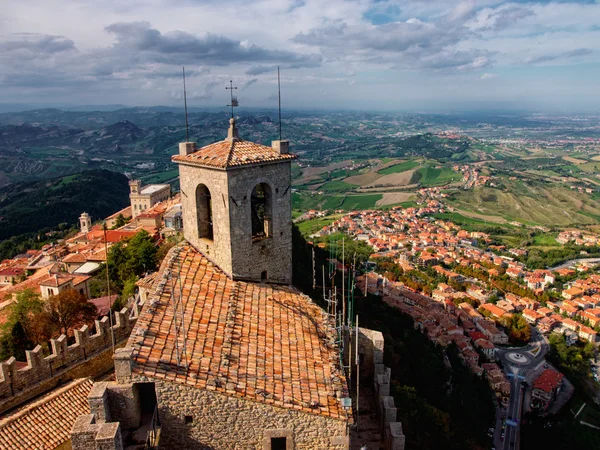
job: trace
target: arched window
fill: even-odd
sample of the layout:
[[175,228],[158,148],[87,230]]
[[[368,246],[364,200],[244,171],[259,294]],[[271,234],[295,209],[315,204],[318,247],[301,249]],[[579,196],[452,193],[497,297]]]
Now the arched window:
[[206,186],[202,184],[199,184],[196,190],[196,205],[197,215],[198,237],[213,240],[213,228],[212,207],[211,196],[210,192]]
[[266,238],[271,236],[272,212],[272,200],[271,189],[269,185],[265,183],[259,183],[254,188],[251,195],[251,211],[252,233],[252,238],[255,240]]

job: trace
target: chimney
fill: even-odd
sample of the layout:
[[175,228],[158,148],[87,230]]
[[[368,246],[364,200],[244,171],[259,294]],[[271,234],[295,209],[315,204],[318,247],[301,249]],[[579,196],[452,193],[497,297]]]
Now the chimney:
[[288,154],[289,152],[289,141],[287,140],[274,140],[276,141],[272,141],[272,148],[278,152],[280,154]]
[[179,143],[179,155],[185,156],[192,153],[196,151],[196,143],[194,142],[186,142],[182,143]]

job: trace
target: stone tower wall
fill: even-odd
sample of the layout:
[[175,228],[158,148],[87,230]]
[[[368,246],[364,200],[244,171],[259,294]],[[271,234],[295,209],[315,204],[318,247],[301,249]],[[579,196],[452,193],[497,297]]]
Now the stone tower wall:
[[161,432],[160,449],[204,449],[209,448],[226,450],[243,448],[262,449],[270,449],[270,437],[288,437],[289,449],[302,450],[324,449],[339,450],[348,448],[347,422],[343,420],[274,406],[172,382],[143,379],[139,381],[155,381],[159,415],[162,427]]
[[[229,209],[229,197],[227,177],[227,172],[219,170],[181,164],[179,165],[183,223],[184,235],[185,239],[208,258],[215,263],[226,273],[230,275],[232,273],[231,252]],[[198,232],[196,200],[196,189],[201,184],[206,185],[210,192],[212,201],[213,240],[200,238]]]
[[[292,276],[292,229],[291,206],[291,165],[290,161],[258,166],[245,167],[229,171],[230,220],[231,230],[232,265],[234,278],[261,281],[261,273],[266,270],[267,274],[266,281],[291,284]],[[252,242],[251,207],[251,192],[258,183],[265,183],[270,186],[272,199],[272,236]]]

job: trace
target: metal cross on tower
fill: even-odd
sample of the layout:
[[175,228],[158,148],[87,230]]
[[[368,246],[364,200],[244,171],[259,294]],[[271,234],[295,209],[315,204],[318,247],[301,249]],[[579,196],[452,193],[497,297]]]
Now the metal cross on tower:
[[230,87],[226,87],[226,90],[230,90],[231,98],[230,104],[226,106],[232,107],[231,108],[231,117],[234,118],[234,115],[233,108],[239,106],[239,104],[236,96],[233,95],[233,90],[237,90],[238,88],[237,87],[233,87],[232,80],[230,80]]

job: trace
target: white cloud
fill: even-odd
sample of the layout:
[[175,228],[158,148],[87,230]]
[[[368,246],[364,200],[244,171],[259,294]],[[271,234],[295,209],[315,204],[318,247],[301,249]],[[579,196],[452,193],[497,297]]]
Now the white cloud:
[[[514,96],[527,82],[510,77],[511,70],[536,70],[537,84],[552,89],[557,81],[548,66],[563,66],[567,77],[587,76],[574,65],[600,64],[600,4],[559,3],[542,1],[508,2],[497,0],[233,0],[228,2],[184,0],[175,2],[166,0],[101,1],[33,0],[12,3],[0,19],[0,97],[6,101],[31,101],[42,96],[53,101],[112,102],[146,104],[171,102],[179,90],[181,65],[187,65],[191,95],[204,103],[223,104],[216,86],[234,78],[239,86],[245,86],[246,105],[271,97],[279,64],[288,90],[289,104],[319,103],[322,84],[342,102],[382,99],[381,83],[419,103],[417,96],[429,102],[434,94],[478,99],[480,95]],[[589,98],[600,94],[599,83],[590,79],[579,85],[599,94],[583,93]],[[487,81],[481,94],[467,81],[478,77]],[[368,14],[376,12],[383,21],[371,23]],[[334,87],[339,79],[346,88],[337,92]],[[453,86],[436,94],[437,86]],[[404,88],[410,82],[410,95]],[[495,76],[502,69],[502,77]]]

